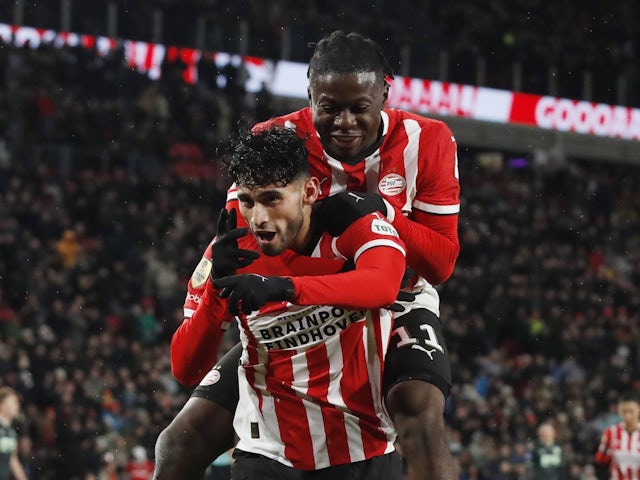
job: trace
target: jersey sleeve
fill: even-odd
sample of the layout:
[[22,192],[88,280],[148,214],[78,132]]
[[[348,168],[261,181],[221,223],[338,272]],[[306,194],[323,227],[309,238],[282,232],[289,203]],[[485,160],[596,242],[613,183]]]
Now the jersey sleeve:
[[190,318],[197,308],[200,303],[205,288],[206,280],[208,279],[211,272],[212,264],[211,259],[212,255],[211,252],[212,240],[205,250],[198,264],[194,270],[187,284],[187,292],[183,308],[183,314],[184,318]]
[[333,250],[338,257],[355,262],[355,269],[351,271],[332,275],[292,277],[295,291],[293,302],[300,305],[332,305],[349,309],[373,309],[382,308],[393,303],[398,293],[406,265],[404,244],[391,224],[378,214],[372,214],[361,218],[349,227],[341,236],[334,239]]
[[460,249],[458,235],[458,217],[460,206],[460,190],[458,178],[457,147],[455,140],[449,128],[443,122],[436,122],[420,137],[420,147],[419,172],[416,184],[417,193],[412,205],[412,212],[407,218],[388,204],[389,218],[405,243],[407,250],[407,264],[433,285],[441,284],[452,274]]
[[172,373],[178,382],[186,386],[191,386],[197,384],[213,366],[216,361],[220,343],[231,319],[226,309],[226,301],[220,298],[208,279],[206,280],[198,306],[192,315],[184,320],[172,337],[170,349]]
[[607,464],[611,462],[611,456],[608,451],[608,449],[611,439],[611,429],[609,428],[605,430],[602,436],[598,449],[595,454],[594,459],[597,464]]

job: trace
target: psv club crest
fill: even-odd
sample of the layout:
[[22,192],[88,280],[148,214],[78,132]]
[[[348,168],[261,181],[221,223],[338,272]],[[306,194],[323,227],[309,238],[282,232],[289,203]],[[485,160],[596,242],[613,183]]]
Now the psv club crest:
[[378,185],[378,188],[381,193],[388,196],[392,196],[400,194],[406,187],[406,182],[405,178],[398,174],[394,173],[391,173],[384,176],[380,181]]

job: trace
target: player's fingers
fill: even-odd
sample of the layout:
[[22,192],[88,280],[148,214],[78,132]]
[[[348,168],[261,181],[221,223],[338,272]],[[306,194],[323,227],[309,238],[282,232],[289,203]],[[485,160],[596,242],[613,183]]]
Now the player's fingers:
[[229,252],[230,255],[237,259],[249,259],[253,260],[257,259],[260,255],[260,253],[256,251],[252,250],[240,249],[234,249]]
[[231,314],[235,316],[239,315],[239,306],[240,298],[239,294],[238,289],[234,289],[232,293],[230,295],[228,301],[228,309]]
[[230,287],[225,287],[220,291],[219,296],[222,298],[226,298],[232,293],[233,289]]
[[242,307],[242,311],[245,315],[249,315],[252,311],[259,309],[258,308],[253,301],[247,298],[244,298],[241,303]]
[[219,240],[228,243],[235,242],[239,238],[247,234],[249,228],[244,227],[232,229],[224,233],[224,237]]
[[416,295],[410,292],[400,291],[399,292],[395,300],[407,302],[411,302],[415,301]]
[[235,261],[236,268],[242,268],[247,266],[253,263],[254,259],[252,258],[248,258],[250,259],[239,259]]
[[235,229],[237,226],[237,212],[235,208],[232,208],[228,213],[228,217],[227,224],[229,229]]
[[388,310],[399,313],[405,311],[405,307],[397,303],[395,303],[385,308]]
[[217,236],[219,237],[228,231],[228,219],[229,215],[226,209],[222,208],[219,214],[217,224]]
[[237,303],[229,302],[228,305],[228,309],[231,315],[236,316],[240,315],[239,314],[238,304]]
[[234,288],[240,280],[241,275],[235,275],[231,276],[212,279],[212,283],[216,288],[220,289],[224,289],[225,287]]

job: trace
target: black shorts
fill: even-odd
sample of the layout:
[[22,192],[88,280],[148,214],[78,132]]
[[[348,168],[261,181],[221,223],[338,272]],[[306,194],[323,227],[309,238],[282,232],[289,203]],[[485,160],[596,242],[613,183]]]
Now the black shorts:
[[394,319],[393,332],[385,359],[383,386],[383,393],[386,395],[390,388],[400,382],[408,380],[421,380],[432,384],[439,388],[447,398],[451,385],[451,369],[448,351],[444,341],[440,319],[433,312],[420,307]]
[[338,479],[363,480],[401,480],[403,476],[402,461],[398,453],[394,452],[362,461],[330,467],[313,471],[306,471],[298,470],[261,455],[246,452],[235,449],[233,456],[236,461],[232,466],[231,480],[334,480]]
[[[391,387],[400,382],[407,380],[420,380],[431,383],[440,389],[446,397],[449,392],[451,384],[451,370],[448,352],[443,338],[441,322],[435,314],[423,307],[411,311],[395,319],[393,333],[385,360],[383,387],[385,396]],[[226,408],[234,415],[239,398],[238,371],[242,350],[241,344],[237,344],[218,362],[214,368],[195,389],[192,396],[208,399]]]

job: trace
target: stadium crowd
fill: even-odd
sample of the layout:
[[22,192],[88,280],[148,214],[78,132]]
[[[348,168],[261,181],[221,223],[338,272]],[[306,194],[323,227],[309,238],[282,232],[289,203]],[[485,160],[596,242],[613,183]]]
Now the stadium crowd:
[[[269,2],[269,9],[261,1],[249,0],[222,2],[216,0],[160,1],[138,0],[115,0],[108,2],[116,6],[117,37],[148,41],[160,35],[155,41],[182,46],[198,47],[216,51],[239,52],[274,59],[285,57],[290,60],[306,62],[311,54],[306,43],[338,28],[365,32],[388,50],[387,57],[401,60],[393,68],[399,72],[406,68],[409,76],[472,84],[480,80],[489,87],[513,89],[513,67],[516,62],[522,69],[520,88],[526,92],[576,98],[590,95],[589,100],[613,104],[620,101],[629,106],[640,106],[640,72],[634,59],[639,55],[640,40],[637,27],[640,20],[640,10],[634,0],[622,0],[614,3],[559,0],[553,2],[492,0],[482,3],[466,0],[456,2],[392,0],[334,2],[318,1],[299,2],[287,0]],[[107,7],[105,2],[96,3],[71,1],[70,31],[107,35]],[[61,2],[37,2],[24,5],[23,21],[30,26],[60,29],[62,13]],[[4,0],[0,5],[0,20],[10,22],[15,2]],[[154,12],[162,12],[164,17],[159,30],[154,27]],[[591,72],[590,93],[584,89],[584,71]],[[486,70],[482,80],[477,75],[479,58],[484,61]],[[447,52],[445,73],[442,69],[442,52]],[[199,20],[206,26],[197,40]],[[624,85],[618,84],[618,78],[624,78]],[[241,28],[242,20],[248,28]]]
[[[123,66],[118,51],[102,59],[78,49],[18,49],[5,45],[0,48],[0,357],[0,384],[13,386],[20,394],[24,413],[19,422],[20,456],[31,479],[127,478],[127,465],[141,446],[151,458],[156,437],[183,405],[190,391],[177,384],[170,373],[169,339],[181,321],[186,282],[214,230],[216,214],[223,202],[227,184],[215,149],[241,119],[261,119],[274,112],[271,105],[248,97],[241,91],[221,91],[204,82],[186,86],[170,65],[157,83]],[[480,152],[461,146],[459,154],[462,191],[461,236],[462,252],[453,277],[440,288],[447,341],[451,353],[454,384],[446,410],[450,444],[464,479],[523,479],[538,426],[547,420],[555,425],[571,479],[589,479],[600,432],[615,419],[617,393],[640,387],[640,208],[635,187],[640,179],[639,167],[572,161],[562,164],[484,160]]]

